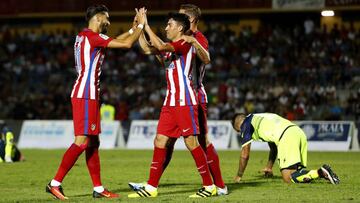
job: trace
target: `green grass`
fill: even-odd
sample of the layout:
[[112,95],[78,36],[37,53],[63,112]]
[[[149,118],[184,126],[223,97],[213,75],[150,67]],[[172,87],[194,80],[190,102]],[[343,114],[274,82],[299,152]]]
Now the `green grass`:
[[[252,152],[250,158],[248,167],[243,178],[243,182],[239,184],[232,183],[232,179],[237,169],[239,151],[220,151],[221,166],[224,179],[231,193],[227,196],[216,197],[207,199],[195,200],[186,198],[201,187],[201,181],[190,153],[186,151],[175,151],[172,161],[160,181],[159,196],[154,199],[128,199],[126,195],[131,192],[126,184],[130,181],[140,182],[147,180],[152,151],[118,150],[101,150],[102,178],[104,186],[121,195],[120,202],[360,202],[360,153],[351,152],[341,153],[309,152],[308,157],[309,168],[317,168],[324,163],[329,163],[341,179],[340,185],[332,185],[323,180],[316,181],[311,184],[292,184],[288,185],[283,183],[277,166],[274,167],[274,178],[264,179],[258,172],[265,164],[267,160],[267,152]],[[61,160],[64,150],[22,150],[27,160],[23,163],[5,164],[0,164],[0,202],[50,202],[54,199],[45,192],[45,186],[54,175]],[[85,202],[94,201],[91,196],[92,186],[83,155],[69,173],[63,183],[65,194],[70,198],[71,202]],[[116,200],[95,200],[98,201],[120,201]]]

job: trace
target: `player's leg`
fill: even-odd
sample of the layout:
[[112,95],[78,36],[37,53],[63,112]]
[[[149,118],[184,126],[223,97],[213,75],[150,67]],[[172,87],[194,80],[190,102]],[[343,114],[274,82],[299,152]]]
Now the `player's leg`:
[[309,183],[314,180],[318,178],[319,178],[319,174],[318,170],[306,170],[305,168],[299,167],[300,165],[300,163],[294,165],[284,169],[281,169],[281,171],[284,182],[289,183]]
[[[0,163],[4,162],[5,154],[5,142],[1,138],[0,136]],[[0,135],[1,136],[1,133]]]
[[14,141],[14,137],[13,133],[9,131],[5,133],[5,162],[9,162],[7,163],[13,162],[12,155],[13,147],[15,146]]
[[307,143],[306,136],[302,130],[296,126],[288,129],[284,134],[278,145],[278,158],[279,164],[284,182],[289,183],[309,183],[315,179],[319,178],[319,170],[306,170],[307,162]]
[[203,103],[198,105],[198,112],[199,126],[200,134],[197,136],[199,143],[205,152],[207,157],[207,162],[210,169],[211,174],[215,184],[217,187],[217,191],[218,195],[227,195],[228,193],[227,187],[225,185],[221,174],[220,163],[219,157],[214,146],[213,145],[210,141],[208,136],[207,115],[207,103]]
[[188,149],[191,153],[195,162],[200,175],[201,175],[203,183],[203,187],[195,194],[189,197],[207,197],[211,196],[216,195],[216,188],[213,182],[210,174],[210,170],[208,166],[205,152],[199,144],[196,135],[200,133],[199,129],[198,114],[198,106],[182,106],[180,107],[175,107],[178,109],[175,113],[175,117],[181,133],[184,138],[185,144]]
[[25,160],[24,156],[22,155],[20,151],[17,147],[18,146],[14,145],[12,151],[12,159],[14,162],[23,161]]
[[87,118],[89,110],[88,105],[88,100],[82,99],[76,99],[72,98],[71,103],[72,101],[72,108],[74,128],[75,138],[74,142],[67,150],[64,154],[60,165],[55,176],[52,180],[46,187],[46,192],[50,193],[55,197],[62,200],[67,199],[67,198],[64,194],[62,189],[61,184],[64,178],[69,171],[73,166],[79,157],[86,148],[88,143],[87,135],[89,130],[89,123]]
[[[157,134],[155,139],[154,142],[154,148],[152,162],[151,162],[149,178],[147,182],[147,183],[142,186],[136,188],[136,192],[128,195],[129,198],[150,197],[156,197],[158,193],[157,190],[161,176],[163,172],[163,165],[165,161],[166,157],[166,143],[167,143],[169,139],[170,138],[166,136],[161,134]],[[129,182],[130,187],[135,190],[130,184]]]
[[[166,145],[166,157],[164,163],[163,162],[162,173],[166,170],[166,169],[170,162],[171,161],[174,148],[174,146],[177,140],[176,138],[169,138],[169,139]],[[128,184],[131,189],[135,191],[137,191],[143,187],[148,183],[144,182],[129,182]]]
[[145,183],[143,187],[139,184],[135,185],[136,189],[132,184],[134,183],[129,183],[129,186],[134,190],[137,192],[128,195],[129,198],[148,197],[157,197],[157,188],[162,174],[164,170],[164,164],[166,159],[167,153],[166,147],[170,139],[175,139],[179,136],[179,132],[176,125],[173,114],[173,107],[163,107],[160,116],[157,129],[157,134],[154,140],[154,148],[152,162],[150,167],[150,171],[149,178],[146,184]]
[[192,135],[184,137],[185,144],[188,149],[191,153],[195,162],[197,168],[202,180],[203,187],[196,193],[190,196],[191,197],[208,197],[216,195],[216,187],[213,183],[207,161],[205,153],[199,144],[196,137]]
[[119,195],[111,192],[104,188],[101,182],[100,164],[99,151],[100,142],[98,136],[89,136],[89,143],[87,148],[86,149],[86,161],[88,170],[92,180],[93,186],[93,197],[96,198],[115,198],[119,197]]
[[[313,171],[313,173],[317,172],[319,178],[323,178],[327,180],[332,184],[339,184],[340,182],[339,178],[338,177],[329,165],[325,164],[323,166],[316,170],[311,170]],[[301,145],[300,149],[302,161],[306,167],[307,161],[307,139],[306,135],[302,132],[301,139]],[[314,176],[316,175],[312,175]]]
[[73,166],[82,152],[86,149],[88,140],[86,136],[82,135],[78,136],[76,136],[75,139],[74,143],[70,146],[64,154],[60,165],[55,176],[51,181],[46,187],[46,191],[51,194],[58,199],[64,200],[69,198],[64,195],[63,190],[61,186],[61,184],[64,178]]
[[285,169],[281,170],[282,175],[284,182],[289,183],[309,183],[314,180],[320,178],[324,178],[328,180],[333,184],[339,184],[339,179],[335,173],[334,173],[330,167],[330,166],[325,164],[320,168],[316,170],[305,170],[304,168],[298,169]]
[[[82,152],[86,149],[88,142],[87,136],[83,135],[79,135],[81,136],[76,136],[75,139],[74,143],[70,146],[64,154],[63,157],[62,161],[56,174],[53,180],[51,185],[54,186],[60,185],[64,178],[68,172],[73,166]],[[54,182],[58,182],[59,183],[54,183]]]
[[110,192],[102,186],[101,180],[100,169],[99,147],[100,145],[99,134],[101,133],[100,116],[100,106],[99,101],[95,100],[88,100],[88,117],[87,115],[88,123],[87,127],[88,139],[88,143],[87,147],[85,151],[87,167],[93,184],[93,198],[116,198],[120,195]]

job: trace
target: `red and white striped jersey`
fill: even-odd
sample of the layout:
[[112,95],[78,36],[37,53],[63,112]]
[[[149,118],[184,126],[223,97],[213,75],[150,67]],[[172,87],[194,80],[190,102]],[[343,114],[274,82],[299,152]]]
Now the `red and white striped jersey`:
[[192,80],[192,71],[194,64],[195,66],[194,60],[196,56],[195,53],[195,49],[189,43],[181,44],[183,40],[178,41],[169,43],[175,48],[175,52],[166,52],[163,56],[166,72],[167,88],[165,100],[163,106],[180,106],[197,105],[197,100],[196,93],[193,87]]
[[[195,87],[197,92],[198,102],[201,103],[208,103],[207,95],[203,84],[203,80],[205,73],[205,65],[200,59],[196,58],[196,68],[194,68],[194,80],[196,87]],[[193,33],[193,35],[194,37],[204,49],[208,51],[208,41],[204,35],[199,31],[197,31]]]
[[101,68],[105,55],[105,49],[109,43],[112,39],[105,35],[94,32],[89,29],[85,29],[77,35],[74,47],[75,65],[78,76],[76,81],[72,88],[71,98],[79,98],[88,99],[99,100],[100,84],[99,78],[101,73]]

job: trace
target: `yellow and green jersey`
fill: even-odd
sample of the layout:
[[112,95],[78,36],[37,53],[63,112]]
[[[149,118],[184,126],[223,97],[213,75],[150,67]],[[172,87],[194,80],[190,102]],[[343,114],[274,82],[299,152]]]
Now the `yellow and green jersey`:
[[276,114],[270,113],[258,113],[254,114],[250,114],[246,117],[241,126],[240,130],[240,134],[242,138],[242,147],[248,144],[254,140],[256,141],[260,140],[266,142],[272,142],[278,145],[280,138],[285,130],[290,126],[294,126],[295,124],[288,120]]

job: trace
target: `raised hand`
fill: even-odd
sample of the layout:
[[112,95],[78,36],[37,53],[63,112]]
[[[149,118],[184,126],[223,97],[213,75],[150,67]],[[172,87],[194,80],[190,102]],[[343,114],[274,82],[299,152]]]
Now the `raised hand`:
[[146,11],[145,7],[140,8],[138,11],[136,8],[138,18],[138,22],[139,24],[143,24],[144,25],[147,20],[146,19]]
[[139,24],[140,12],[139,14],[139,9],[135,8],[136,15],[135,16],[133,22],[133,28],[137,28],[135,27]]

